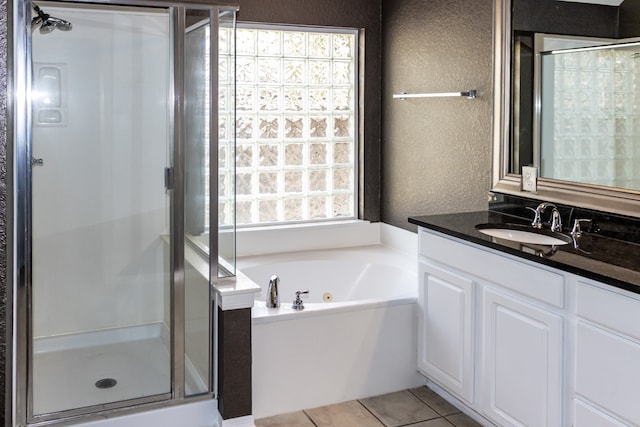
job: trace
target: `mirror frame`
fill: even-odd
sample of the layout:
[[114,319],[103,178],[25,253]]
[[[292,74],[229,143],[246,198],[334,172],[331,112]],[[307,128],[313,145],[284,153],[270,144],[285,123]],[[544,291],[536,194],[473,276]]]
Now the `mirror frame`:
[[494,71],[493,146],[491,191],[501,193],[548,201],[601,211],[615,213],[633,217],[640,217],[640,191],[609,187],[545,178],[538,178],[536,193],[521,191],[521,174],[510,173],[510,124],[511,102],[511,12],[512,0],[494,0]]

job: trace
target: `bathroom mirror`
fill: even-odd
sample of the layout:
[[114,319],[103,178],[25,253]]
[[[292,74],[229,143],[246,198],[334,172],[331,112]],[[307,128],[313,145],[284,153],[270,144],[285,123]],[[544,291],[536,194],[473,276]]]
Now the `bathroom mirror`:
[[[495,82],[493,191],[516,194],[633,216],[639,216],[640,182],[633,182],[632,177],[640,175],[640,148],[637,140],[640,135],[640,114],[637,119],[633,114],[640,104],[640,92],[637,97],[633,90],[640,78],[640,58],[636,59],[635,52],[619,53],[640,39],[640,0],[625,0],[618,5],[589,4],[572,1],[548,0],[496,0],[494,33],[495,59],[494,76]],[[522,193],[520,181],[520,170],[523,165],[535,165],[541,172],[536,193]],[[594,87],[602,83],[603,64],[595,59],[607,55],[611,58],[609,93],[597,92]],[[569,106],[569,111],[589,110],[589,114],[570,117],[556,115],[557,106],[562,102]],[[585,48],[619,42],[626,44],[618,48],[598,47],[596,53],[585,54]],[[542,96],[545,83],[554,95]],[[566,83],[568,87],[553,87],[554,80]],[[598,140],[598,133],[607,135],[602,144]],[[624,171],[630,179],[620,179],[620,171]],[[580,66],[593,66],[592,74]],[[602,171],[609,171],[612,176],[603,178]],[[553,159],[562,159],[553,168]],[[633,77],[637,67],[639,78]],[[560,39],[564,44],[553,44]],[[560,63],[565,69],[555,68]],[[554,143],[561,139],[564,145]],[[624,89],[615,93],[613,88]],[[606,113],[601,107],[606,104]]]

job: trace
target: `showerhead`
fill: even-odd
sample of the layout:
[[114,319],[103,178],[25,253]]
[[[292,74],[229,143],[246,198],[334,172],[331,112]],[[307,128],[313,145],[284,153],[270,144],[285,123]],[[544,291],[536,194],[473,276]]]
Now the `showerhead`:
[[51,32],[55,29],[63,31],[70,31],[72,28],[72,24],[68,21],[53,17],[46,13],[36,5],[33,5],[34,9],[37,14],[32,20],[31,27],[32,32],[39,27],[40,34],[46,34]]

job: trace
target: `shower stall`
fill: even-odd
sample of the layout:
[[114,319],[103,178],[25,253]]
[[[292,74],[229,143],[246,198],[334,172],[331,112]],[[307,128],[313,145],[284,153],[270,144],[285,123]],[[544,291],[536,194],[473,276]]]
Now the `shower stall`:
[[[235,228],[232,202],[234,146],[234,73],[235,5],[171,1],[75,2],[13,0],[11,31],[12,142],[13,212],[13,424],[18,425],[56,425],[216,398],[216,302],[210,283],[233,279],[235,272]],[[209,256],[195,250],[191,242],[208,235]]]

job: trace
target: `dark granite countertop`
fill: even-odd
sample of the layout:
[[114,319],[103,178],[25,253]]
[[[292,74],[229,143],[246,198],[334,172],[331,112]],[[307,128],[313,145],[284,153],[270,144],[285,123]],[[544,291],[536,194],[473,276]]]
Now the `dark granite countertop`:
[[488,210],[484,211],[436,215],[409,217],[410,223],[467,241],[584,277],[636,293],[640,293],[640,243],[633,241],[628,241],[606,235],[598,234],[598,231],[584,233],[578,240],[578,250],[570,244],[553,247],[538,245],[522,244],[501,239],[497,239],[481,233],[474,228],[476,224],[489,223],[529,224],[526,220],[501,213]]

